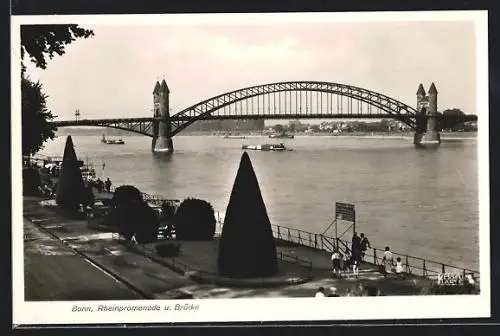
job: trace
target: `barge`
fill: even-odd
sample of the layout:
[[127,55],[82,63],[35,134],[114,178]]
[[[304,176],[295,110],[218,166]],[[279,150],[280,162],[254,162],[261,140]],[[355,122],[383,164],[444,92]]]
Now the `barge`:
[[282,134],[273,134],[269,135],[269,138],[281,138],[294,139],[294,135],[292,134],[280,133]]
[[252,150],[271,151],[289,151],[292,149],[287,149],[283,143],[279,143],[281,144],[273,144],[253,145],[244,145],[243,144],[242,149],[247,150]]

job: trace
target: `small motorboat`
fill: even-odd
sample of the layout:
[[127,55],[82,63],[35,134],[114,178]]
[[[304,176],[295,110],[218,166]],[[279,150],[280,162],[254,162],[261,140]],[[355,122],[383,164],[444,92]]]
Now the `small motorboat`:
[[281,144],[273,144],[253,145],[244,145],[243,144],[242,149],[248,150],[252,150],[271,151],[286,151],[291,149],[287,149],[283,143],[279,143]]

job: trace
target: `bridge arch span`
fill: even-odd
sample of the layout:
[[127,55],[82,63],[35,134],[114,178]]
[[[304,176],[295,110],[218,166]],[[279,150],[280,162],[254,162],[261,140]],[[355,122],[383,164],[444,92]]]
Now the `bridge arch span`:
[[95,127],[112,128],[122,130],[129,132],[136,133],[147,136],[153,137],[154,131],[154,125],[151,121],[151,118],[119,118],[117,119],[86,119],[75,121],[71,120],[63,121],[56,121],[52,122],[57,128],[61,127],[78,126],[78,127],[83,126]]
[[[189,107],[171,116],[170,121],[172,125],[172,137],[190,125],[199,120],[204,120],[213,113],[225,107],[240,101],[267,94],[282,92],[322,92],[350,98],[366,103],[386,112],[390,117],[400,120],[415,129],[416,128],[415,115],[418,113],[416,109],[400,101],[380,93],[359,87],[343,84],[330,82],[310,81],[290,81],[286,82],[278,82],[243,88],[229,92],[207,99]],[[330,114],[324,114],[326,120]]]

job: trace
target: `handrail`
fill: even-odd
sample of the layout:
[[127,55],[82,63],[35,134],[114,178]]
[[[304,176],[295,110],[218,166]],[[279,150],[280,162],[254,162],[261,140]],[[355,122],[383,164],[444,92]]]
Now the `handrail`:
[[[407,272],[408,273],[419,275],[431,278],[437,277],[441,273],[449,272],[463,274],[472,274],[478,281],[480,276],[479,271],[473,270],[468,268],[455,266],[444,263],[405,254],[393,251],[391,251],[395,261],[396,257],[400,257]],[[274,237],[280,240],[329,252],[333,252],[335,238],[298,229],[290,228],[277,225],[272,225]],[[371,263],[378,265],[382,259],[384,250],[374,247],[370,247],[365,254],[365,261],[371,260]],[[342,246],[341,250],[351,249],[352,243],[337,237],[338,244]]]

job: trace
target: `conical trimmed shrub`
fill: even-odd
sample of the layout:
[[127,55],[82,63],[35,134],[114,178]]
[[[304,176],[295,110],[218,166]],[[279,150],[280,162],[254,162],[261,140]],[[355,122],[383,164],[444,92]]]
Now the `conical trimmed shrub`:
[[71,136],[68,136],[66,142],[62,164],[56,194],[56,203],[60,206],[71,212],[75,212],[78,211],[79,205],[85,203],[86,192],[81,172],[73,144]]
[[235,278],[250,278],[271,276],[276,274],[278,268],[276,248],[271,226],[255,173],[248,155],[245,151],[242,156],[227,208],[219,246],[218,263],[218,270],[220,275]]

